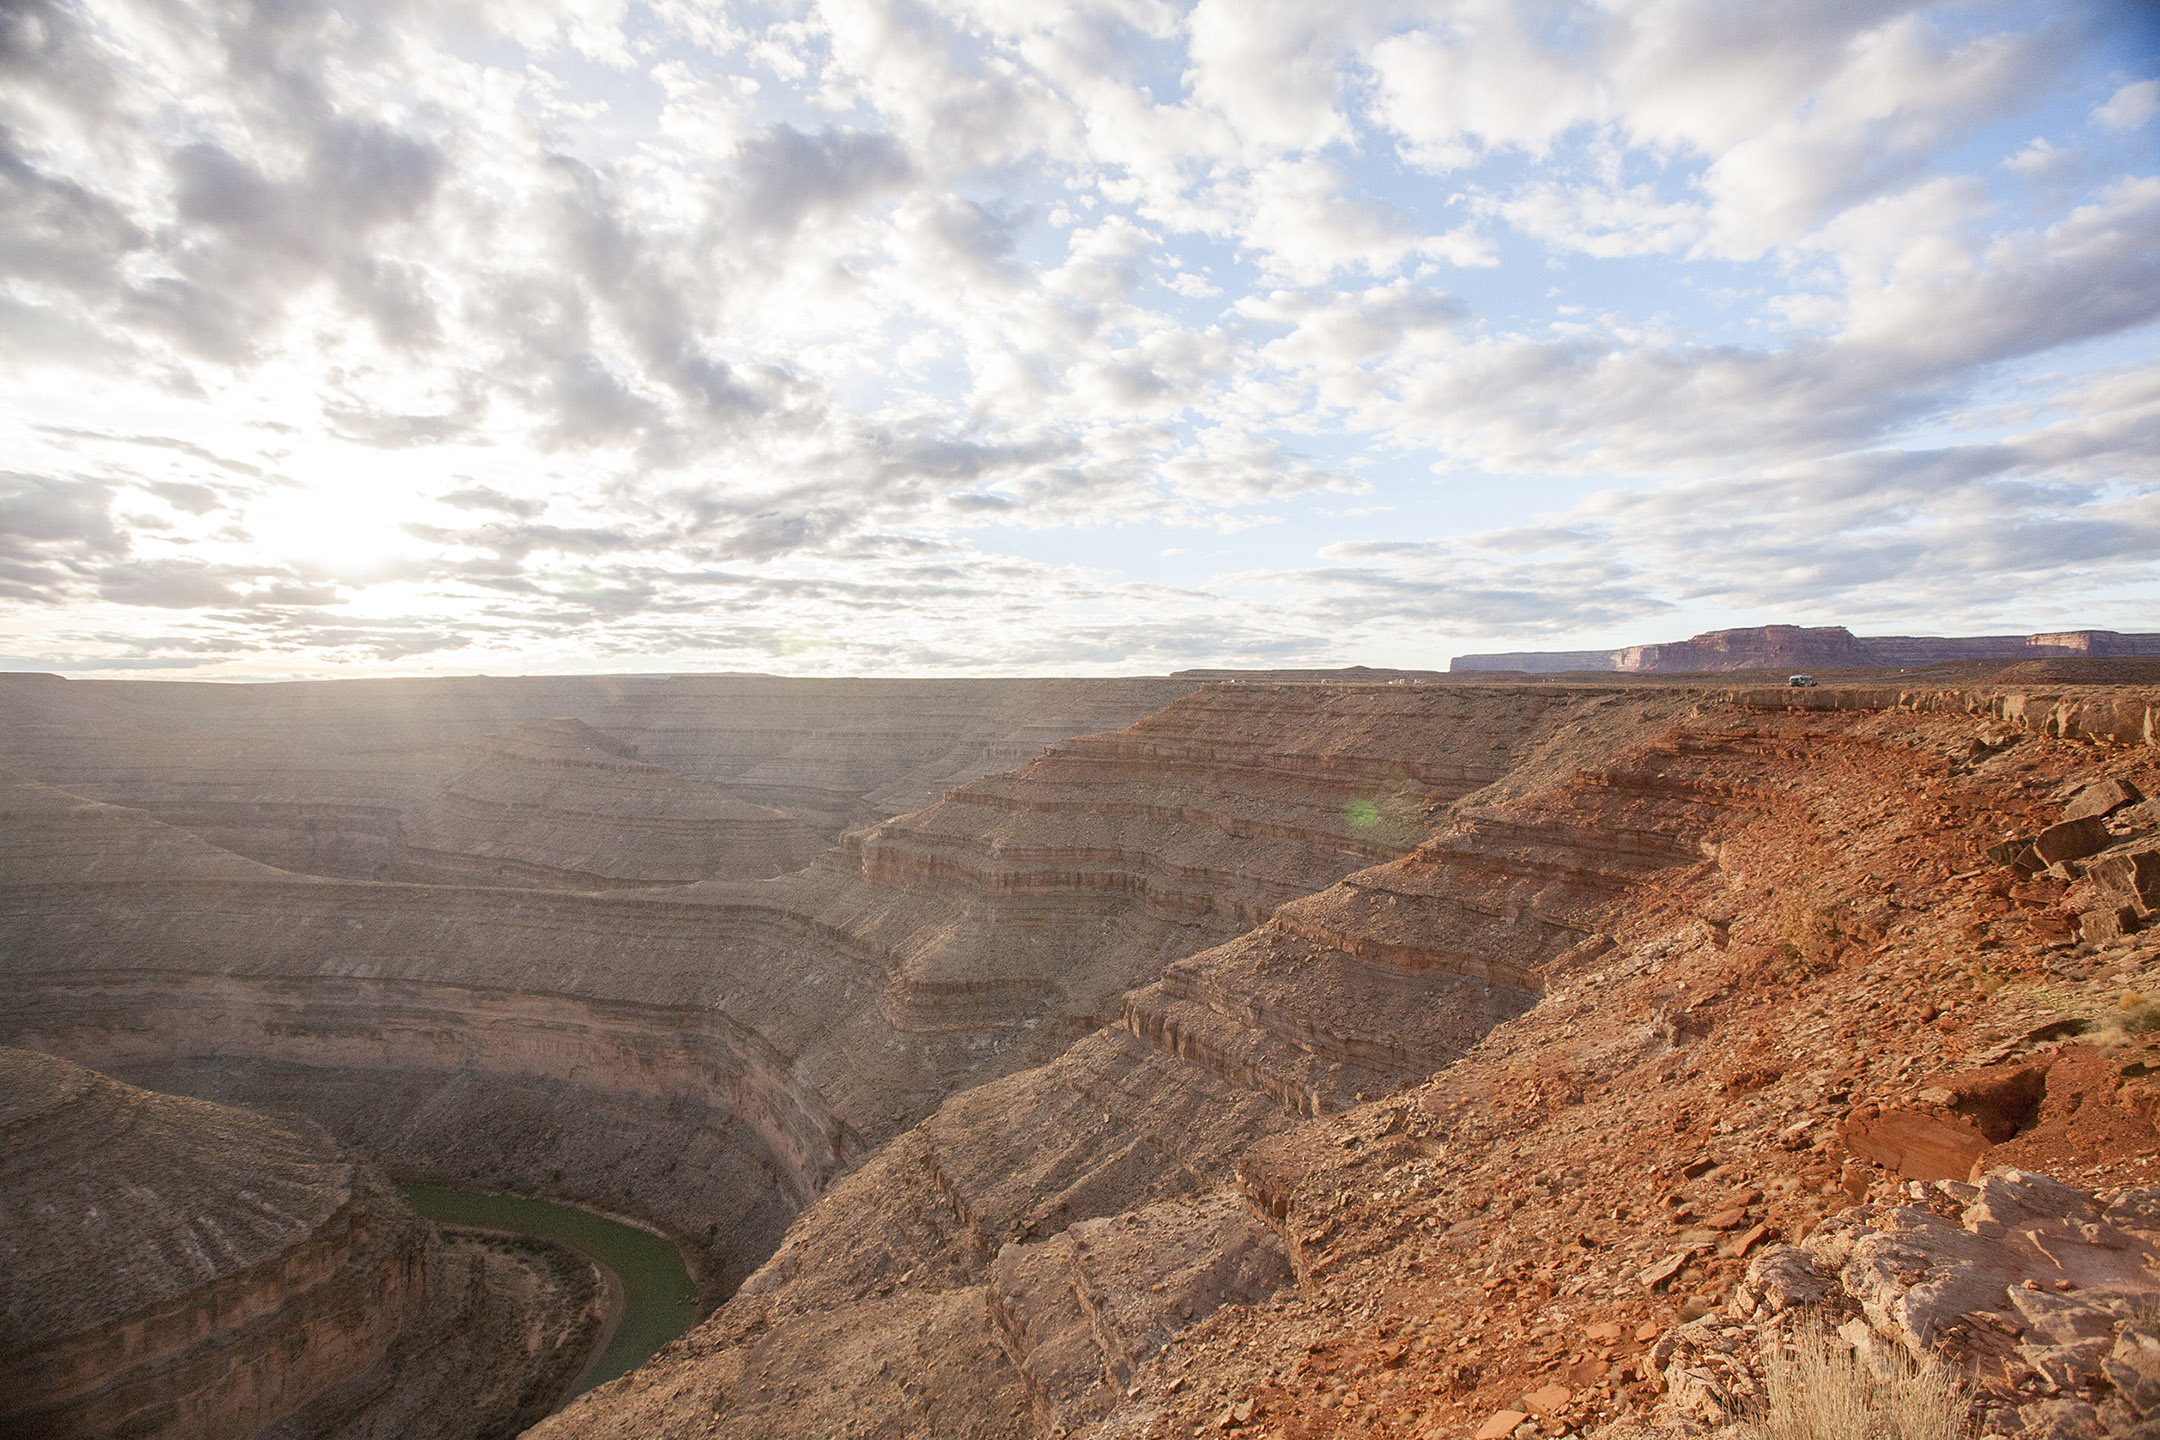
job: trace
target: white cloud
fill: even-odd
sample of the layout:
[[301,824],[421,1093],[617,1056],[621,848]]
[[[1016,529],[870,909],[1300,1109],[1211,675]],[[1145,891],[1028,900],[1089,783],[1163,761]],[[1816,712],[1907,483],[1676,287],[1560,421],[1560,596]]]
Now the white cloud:
[[1746,259],[1810,231],[1839,209],[1919,175],[1940,148],[2000,105],[2004,95],[2023,91],[2061,58],[2065,38],[2056,32],[2008,33],[1955,42],[1940,33],[1926,16],[1907,16],[1853,39],[1840,67],[1788,115],[1717,152],[1702,181],[1712,201],[1711,252]]
[[1485,149],[1515,148],[1540,154],[1573,125],[1609,117],[1613,103],[1609,81],[1597,75],[1581,55],[1553,51],[1532,37],[1527,26],[1535,12],[1497,0],[1455,6],[1446,26],[1389,37],[1372,47],[1369,60],[1378,80],[1374,117],[1402,137],[1404,157],[1423,168],[1442,172],[1470,163]]
[[[1159,0],[826,0],[774,12],[656,0],[359,7],[27,0],[0,21],[0,438],[0,612],[26,652],[88,665],[271,666],[707,663],[843,667],[1130,666],[1432,642],[1445,628],[1630,626],[1689,604],[1907,613],[1931,581],[1977,616],[1990,595],[2082,596],[2095,613],[2144,603],[2155,446],[2150,337],[2160,294],[2160,181],[2121,138],[2149,120],[2155,93],[2100,30],[2040,11],[1670,0],[1172,6]],[[1147,529],[1140,553],[1210,567],[1208,584],[1156,590],[1124,576],[1123,532]],[[2016,119],[2017,148],[1978,158],[1957,148]],[[1210,531],[1205,558],[1154,529]]]
[[1703,238],[1707,219],[1704,205],[1690,201],[1663,201],[1647,185],[1614,189],[1591,185],[1571,186],[1540,184],[1523,187],[1507,199],[1486,206],[1520,231],[1547,244],[1602,258],[1686,252]]
[[2146,125],[2160,109],[2160,77],[2125,84],[2093,112],[2093,120],[2104,127],[2115,131],[2131,131]]

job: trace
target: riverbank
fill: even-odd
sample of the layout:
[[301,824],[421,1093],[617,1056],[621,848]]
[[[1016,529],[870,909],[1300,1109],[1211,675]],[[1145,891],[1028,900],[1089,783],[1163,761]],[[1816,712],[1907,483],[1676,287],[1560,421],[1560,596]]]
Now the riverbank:
[[694,1282],[682,1252],[670,1240],[644,1227],[578,1207],[527,1197],[493,1194],[422,1182],[406,1182],[400,1186],[417,1211],[438,1224],[471,1230],[533,1236],[573,1250],[597,1266],[610,1293],[609,1315],[589,1360],[560,1399],[561,1403],[630,1371],[696,1322]]

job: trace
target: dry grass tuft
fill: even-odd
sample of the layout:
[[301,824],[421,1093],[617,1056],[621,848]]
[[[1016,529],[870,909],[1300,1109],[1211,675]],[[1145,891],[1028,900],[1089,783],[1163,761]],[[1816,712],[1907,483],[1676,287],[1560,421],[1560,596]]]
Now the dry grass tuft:
[[2160,1336],[2160,1293],[2147,1292],[2130,1297],[2130,1318],[2132,1327],[2141,1330],[2150,1335]]
[[1797,1325],[1786,1348],[1769,1360],[1766,1375],[1768,1398],[1764,1414],[1742,1427],[1747,1440],[1958,1440],[1966,1433],[1969,1398],[1963,1381],[1948,1367],[1932,1357],[1915,1358],[1900,1350],[1892,1354],[1882,1370],[1864,1361],[1816,1320]]

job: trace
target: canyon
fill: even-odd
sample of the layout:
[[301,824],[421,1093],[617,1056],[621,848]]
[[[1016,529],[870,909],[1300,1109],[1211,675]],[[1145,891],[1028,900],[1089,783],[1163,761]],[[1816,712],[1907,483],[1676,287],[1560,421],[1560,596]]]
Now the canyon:
[[[791,682],[761,677],[626,677],[230,687],[0,679],[0,1037],[99,1092],[250,1117],[340,1177],[391,1173],[570,1200],[653,1224],[683,1245],[707,1319],[644,1366],[540,1421],[516,1365],[496,1387],[544,1435],[1368,1435],[1624,1434],[1731,1424],[1774,1314],[1845,1307],[1880,1344],[1920,1346],[1851,1275],[1790,1306],[1776,1278],[1836,1264],[1922,1188],[2044,1170],[2089,1208],[2050,1199],[2062,1226],[2131,1216],[2159,1146],[2160,1069],[2143,996],[2160,987],[2160,679],[2055,654],[1989,671],[1865,675],[1803,692],[1695,676],[1564,680],[1392,672],[1210,674],[1104,681]],[[2101,1362],[1966,1346],[1981,1411],[1998,1433],[2103,1433],[2153,1409]],[[344,1372],[281,1422],[293,1434],[336,1433]],[[76,1153],[12,1170],[0,1201],[28,1193],[90,1162]],[[2125,1306],[2160,1283],[2121,1266],[2076,1271]],[[518,1287],[475,1270],[454,1303],[480,1314]],[[2000,1295],[1944,1323],[2031,1327]],[[306,1336],[310,1301],[298,1289],[264,1313]],[[452,1243],[400,1218],[407,1259]],[[44,1301],[95,1329],[113,1314],[66,1296]],[[426,1412],[425,1384],[368,1403]],[[230,1400],[231,1434],[275,1417]],[[9,1073],[8,1099],[66,1086]],[[449,1314],[418,1280],[414,1314]]]

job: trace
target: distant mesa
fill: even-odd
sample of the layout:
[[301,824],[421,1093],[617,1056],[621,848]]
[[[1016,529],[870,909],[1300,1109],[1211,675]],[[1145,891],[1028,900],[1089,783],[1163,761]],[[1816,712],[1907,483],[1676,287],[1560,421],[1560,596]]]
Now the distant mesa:
[[1419,683],[1438,679],[1443,672],[1372,667],[1357,665],[1349,667],[1290,669],[1241,669],[1199,668],[1173,672],[1173,680],[1213,683]]
[[1858,637],[1842,626],[1811,627],[1773,625],[1708,632],[1683,641],[1628,646],[1610,650],[1507,652],[1457,656],[1450,663],[1450,671],[1674,673],[1704,673],[1764,669],[1907,668],[1962,661],[2160,657],[2160,633],[2126,633],[2086,629],[2028,634],[1961,637],[1905,636]]

